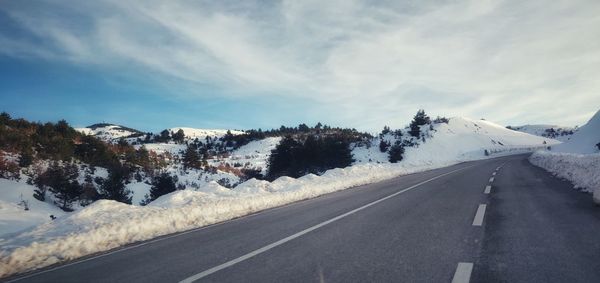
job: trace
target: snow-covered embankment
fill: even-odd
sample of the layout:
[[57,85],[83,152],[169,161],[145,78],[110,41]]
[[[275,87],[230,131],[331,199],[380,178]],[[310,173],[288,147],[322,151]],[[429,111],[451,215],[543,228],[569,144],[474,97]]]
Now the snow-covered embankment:
[[563,153],[556,153],[552,152],[538,151],[532,155],[529,159],[531,163],[552,173],[558,177],[566,179],[572,182],[574,186],[588,192],[593,193],[594,202],[600,205],[600,154],[585,154]]

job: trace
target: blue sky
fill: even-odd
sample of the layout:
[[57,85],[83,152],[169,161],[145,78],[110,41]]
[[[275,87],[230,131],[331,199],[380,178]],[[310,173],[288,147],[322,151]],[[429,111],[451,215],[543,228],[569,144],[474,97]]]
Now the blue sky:
[[569,1],[339,1],[194,1],[71,1],[40,1],[5,1],[0,7],[0,109],[19,117],[42,121],[66,119],[77,127],[99,122],[113,122],[149,131],[178,126],[206,128],[271,128],[286,125],[321,122],[377,132],[384,125],[403,127],[420,107],[432,115],[484,118],[506,125],[541,123],[581,125],[600,108],[600,2],[579,0]]

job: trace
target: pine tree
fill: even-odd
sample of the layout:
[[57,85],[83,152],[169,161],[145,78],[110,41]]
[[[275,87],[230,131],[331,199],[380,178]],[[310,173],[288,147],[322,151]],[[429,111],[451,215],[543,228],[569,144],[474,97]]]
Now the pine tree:
[[113,200],[127,204],[131,204],[131,191],[127,190],[125,185],[125,181],[129,178],[129,169],[124,167],[115,167],[110,170],[108,178],[103,182],[100,188],[101,198],[106,199]]
[[177,132],[172,135],[172,138],[174,142],[179,143],[183,143],[185,139],[185,135],[183,130],[181,129],[180,128]]
[[202,166],[201,157],[196,147],[192,145],[188,146],[183,156],[183,164],[185,169],[191,168],[198,169],[202,168]]
[[165,129],[166,130],[161,131],[160,135],[157,137],[157,141],[160,142],[168,142],[171,138],[171,132],[170,134],[169,130]]
[[390,146],[390,143],[382,139],[380,142],[379,147],[380,151],[382,152],[386,152]]
[[147,204],[161,196],[175,191],[177,190],[177,185],[178,180],[177,176],[173,176],[166,172],[157,176],[153,179],[152,184],[149,195],[146,195],[146,197],[142,204]]
[[30,166],[33,162],[33,155],[30,147],[27,149],[22,151],[18,161],[20,167],[26,167]]
[[392,163],[396,163],[402,160],[403,159],[404,149],[403,145],[398,141],[390,148],[389,153],[389,161]]
[[410,132],[409,130],[410,135],[414,136],[415,137],[419,137],[420,135],[420,126],[428,124],[432,123],[431,122],[430,118],[426,115],[424,110],[420,109],[414,117],[413,120],[410,125]]
[[45,190],[48,189],[52,192],[58,201],[57,205],[62,209],[66,211],[71,211],[72,202],[78,198],[82,191],[82,187],[77,181],[78,176],[79,174],[77,166],[69,164],[62,166],[56,162],[53,162],[50,166],[44,173],[35,178],[34,183],[41,189],[33,194],[38,199],[45,199]]

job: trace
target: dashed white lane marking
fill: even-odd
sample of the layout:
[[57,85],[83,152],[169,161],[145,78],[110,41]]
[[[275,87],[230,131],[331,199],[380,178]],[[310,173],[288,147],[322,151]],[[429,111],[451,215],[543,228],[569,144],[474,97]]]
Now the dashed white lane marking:
[[489,180],[490,183],[494,182],[494,177],[491,177]]
[[493,171],[492,176],[495,176],[496,174],[496,172],[494,172]]
[[297,233],[282,239],[234,259],[184,279],[179,283],[190,283],[229,267],[246,260],[299,237],[310,232],[339,220],[369,207],[413,189],[437,179],[451,174],[474,166],[475,165],[470,166],[448,172],[429,179],[392,194],[372,202],[328,220],[308,228]]
[[469,283],[473,267],[473,263],[459,262],[453,278],[451,283]]
[[490,194],[491,190],[491,186],[489,185],[488,185],[485,187],[484,194]]
[[480,204],[478,208],[474,219],[472,225],[475,226],[482,226],[486,208],[486,204]]

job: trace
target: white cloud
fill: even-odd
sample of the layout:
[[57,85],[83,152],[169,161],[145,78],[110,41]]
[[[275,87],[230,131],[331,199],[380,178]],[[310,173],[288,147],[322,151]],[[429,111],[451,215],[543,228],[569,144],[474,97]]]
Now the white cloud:
[[[306,97],[322,104],[310,111],[323,117],[334,116],[337,122],[364,128],[375,128],[387,123],[400,127],[420,106],[435,114],[483,117],[503,123],[581,123],[600,106],[600,17],[600,2],[596,1],[489,1],[383,1],[375,3],[359,1],[285,1],[274,4],[244,1],[240,3],[192,3],[181,1],[105,1],[78,7],[78,2],[46,3],[36,10],[14,4],[1,9],[34,39],[0,34],[0,52],[10,56],[29,56],[66,60],[82,64],[127,66],[131,63],[141,69],[195,83],[209,83],[224,89],[224,95],[256,95],[260,93]],[[68,11],[56,17],[52,10]]]

